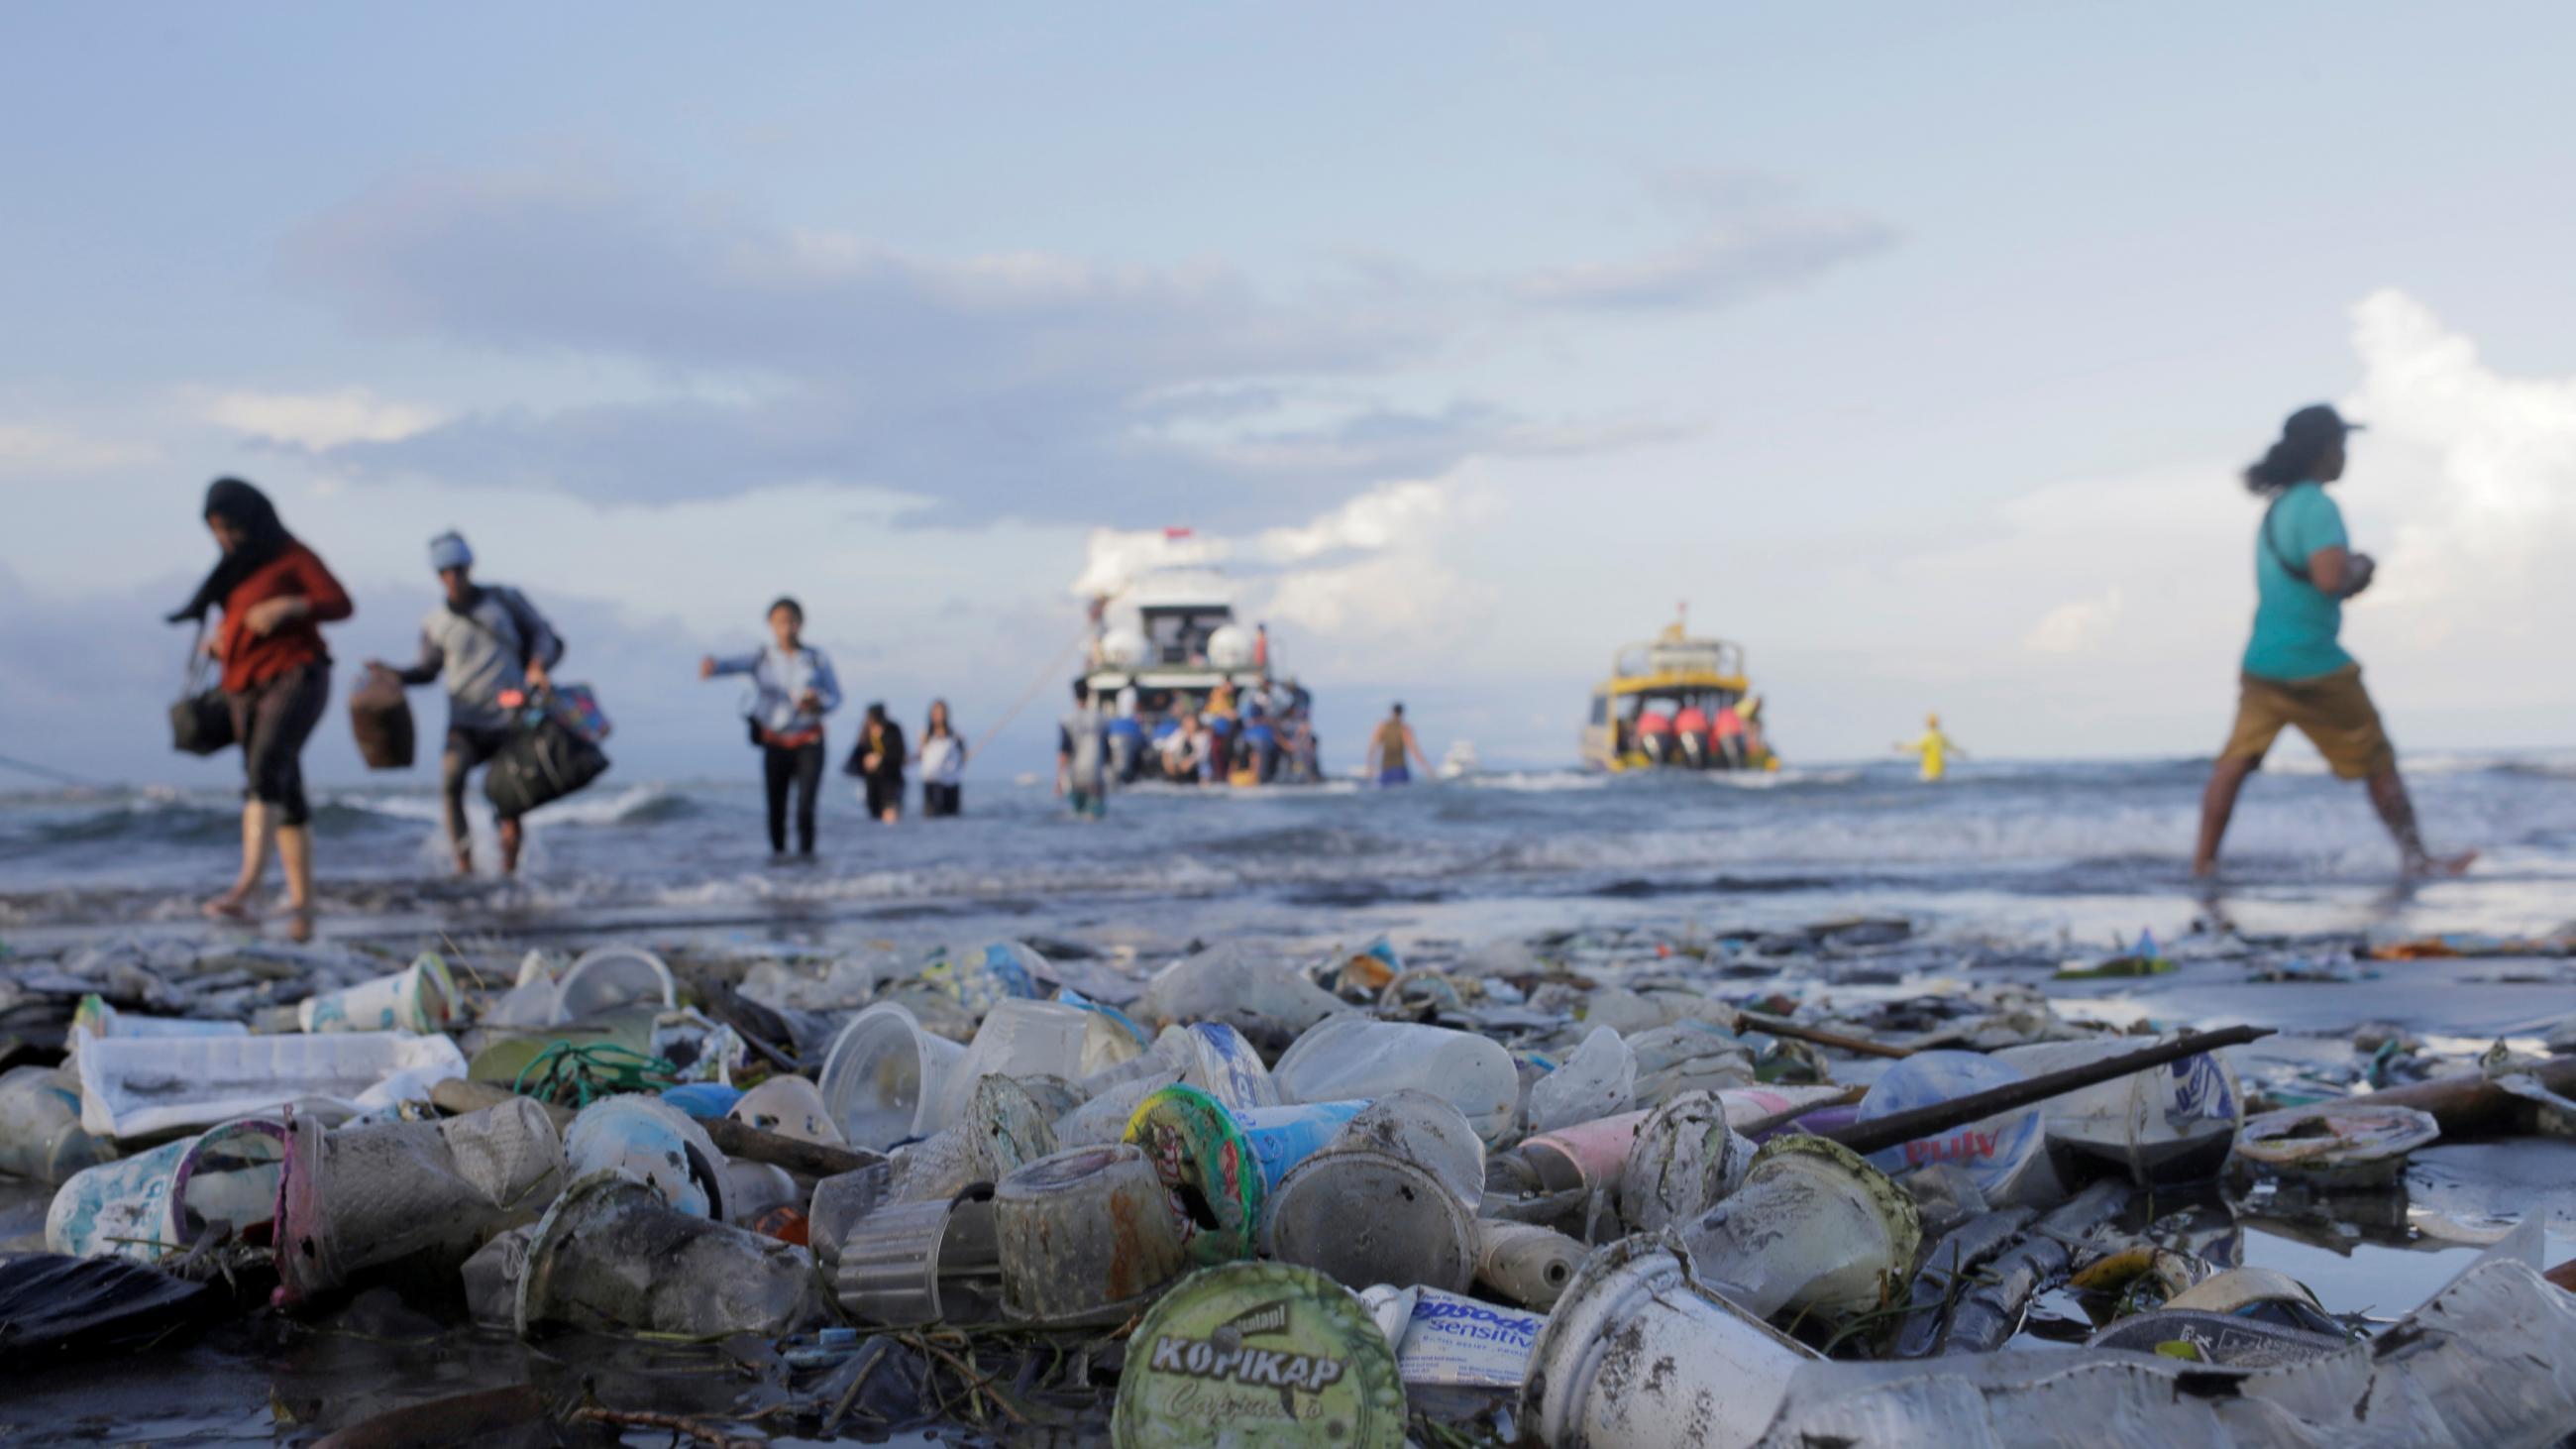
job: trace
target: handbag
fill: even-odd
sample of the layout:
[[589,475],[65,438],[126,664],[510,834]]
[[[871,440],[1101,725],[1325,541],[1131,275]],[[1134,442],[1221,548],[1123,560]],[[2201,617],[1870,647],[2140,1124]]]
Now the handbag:
[[205,687],[205,675],[212,662],[203,650],[206,626],[202,619],[191,647],[180,696],[169,708],[174,750],[199,756],[210,756],[237,743],[232,709],[222,689]]

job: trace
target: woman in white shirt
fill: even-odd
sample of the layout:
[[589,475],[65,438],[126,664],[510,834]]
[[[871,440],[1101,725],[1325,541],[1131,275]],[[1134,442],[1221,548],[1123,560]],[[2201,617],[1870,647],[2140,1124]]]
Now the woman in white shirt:
[[775,856],[785,857],[788,796],[793,786],[799,854],[811,858],[816,836],[816,802],[825,756],[823,718],[843,701],[829,657],[801,643],[802,608],[793,597],[781,597],[767,612],[774,643],[757,651],[723,658],[703,656],[699,668],[700,679],[739,674],[751,676],[755,690],[745,709],[751,742],[762,750],[769,833]]
[[917,756],[923,778],[923,813],[926,818],[952,817],[959,814],[962,802],[961,776],[966,752],[964,741],[957,736],[945,699],[935,699],[930,705]]

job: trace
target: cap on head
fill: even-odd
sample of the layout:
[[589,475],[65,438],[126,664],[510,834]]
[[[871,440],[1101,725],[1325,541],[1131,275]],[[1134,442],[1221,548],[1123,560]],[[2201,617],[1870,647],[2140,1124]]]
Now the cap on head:
[[2300,409],[2285,419],[2282,434],[2285,441],[2304,444],[2312,444],[2332,440],[2339,441],[2345,434],[2362,429],[2364,425],[2345,420],[2333,406],[2319,402]]
[[471,549],[460,533],[451,530],[432,539],[429,545],[429,559],[434,571],[439,572],[470,567],[474,560]]

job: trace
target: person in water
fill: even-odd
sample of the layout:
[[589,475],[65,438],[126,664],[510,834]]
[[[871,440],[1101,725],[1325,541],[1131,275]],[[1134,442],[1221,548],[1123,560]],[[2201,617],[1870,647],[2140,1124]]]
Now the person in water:
[[2370,799],[2401,853],[2407,874],[2457,874],[2474,861],[2474,851],[2436,859],[2424,847],[2390,740],[2362,680],[2361,666],[2338,643],[2343,601],[2366,590],[2376,574],[2372,557],[2352,550],[2339,509],[2324,490],[2346,471],[2348,434],[2358,429],[2325,403],[2300,409],[2285,421],[2280,439],[2243,476],[2249,490],[2268,501],[2254,548],[2258,603],[2241,667],[2240,697],[2235,722],[2206,785],[2193,874],[2212,876],[2239,791],[2285,727],[2295,727],[2310,740],[2338,778],[2366,780]]
[[889,827],[900,822],[905,787],[906,743],[900,727],[891,720],[882,701],[868,705],[861,735],[844,767],[845,773],[861,778],[861,796],[870,815]]
[[1937,782],[1945,777],[1948,759],[1953,756],[1965,759],[1969,753],[1944,733],[1937,712],[1926,715],[1926,733],[1916,740],[1897,744],[1893,748],[1896,752],[1916,754],[1920,759],[1919,778],[1925,782]]
[[210,485],[200,512],[222,555],[185,606],[168,616],[170,622],[196,622],[203,632],[209,609],[221,609],[221,622],[204,641],[204,651],[220,664],[220,681],[243,757],[245,779],[240,870],[233,885],[203,906],[212,919],[249,920],[248,902],[263,878],[273,848],[286,878],[289,935],[298,942],[309,940],[313,930],[311,813],[299,762],[302,749],[328,703],[330,657],[317,626],[351,618],[354,604],[321,559],[286,530],[269,499],[251,483],[224,477]]
[[922,770],[923,814],[925,818],[957,817],[963,804],[961,778],[967,750],[951,722],[949,707],[944,699],[932,700],[916,758]]
[[1107,794],[1107,725],[1091,702],[1088,681],[1077,679],[1072,686],[1075,705],[1060,724],[1056,792],[1065,798],[1075,819],[1104,817]]
[[817,797],[826,756],[824,717],[842,704],[842,694],[828,655],[802,643],[803,610],[793,597],[780,597],[766,614],[773,643],[751,653],[728,657],[702,656],[698,673],[702,680],[722,675],[749,675],[755,690],[746,710],[749,738],[762,752],[768,831],[774,855],[783,858],[787,851],[787,810],[793,789],[798,853],[810,858],[815,846]]
[[1371,746],[1371,765],[1381,786],[1393,786],[1407,784],[1411,777],[1406,765],[1408,757],[1428,774],[1431,767],[1421,751],[1411,726],[1405,721],[1403,705],[1399,702],[1392,705],[1390,715],[1374,730]]
[[[471,875],[474,866],[464,800],[469,773],[489,761],[512,737],[512,708],[501,697],[522,683],[544,690],[564,651],[562,641],[542,615],[515,588],[473,581],[474,555],[464,539],[452,530],[430,541],[429,560],[444,589],[444,600],[422,620],[419,658],[410,668],[397,668],[382,660],[369,660],[367,670],[391,675],[412,688],[441,679],[447,693],[448,723],[440,768],[445,825],[458,875]],[[514,875],[523,843],[522,822],[514,815],[497,821],[502,873]]]

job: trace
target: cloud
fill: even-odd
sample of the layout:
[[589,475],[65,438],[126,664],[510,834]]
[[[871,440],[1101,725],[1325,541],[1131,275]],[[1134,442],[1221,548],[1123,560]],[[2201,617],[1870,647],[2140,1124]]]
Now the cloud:
[[2098,648],[2122,611],[2123,592],[2115,586],[2097,597],[2075,600],[2058,606],[2045,614],[2024,638],[2022,647],[2034,653],[2068,655],[2091,652]]
[[2358,511],[2378,517],[2393,533],[2370,604],[2407,610],[2411,641],[2430,647],[2464,634],[2526,630],[2539,619],[2566,619],[2576,603],[2563,562],[2576,548],[2576,378],[2522,379],[2503,377],[2482,363],[2472,340],[2446,327],[2429,308],[2403,292],[2383,289],[2353,308],[2353,343],[2365,370],[2346,406],[2372,428],[2356,441],[2352,481],[2341,487]]
[[155,449],[139,444],[90,437],[46,427],[0,423],[0,477],[36,477],[90,474],[151,460],[157,455]]
[[1805,282],[1839,266],[1885,251],[1899,240],[1894,229],[1877,218],[1851,210],[1811,208],[1797,201],[1794,189],[1776,177],[1738,171],[1694,171],[1666,175],[1657,187],[1661,201],[1684,221],[1688,232],[1680,242],[1633,258],[1540,269],[1512,281],[1508,290],[1524,303],[1567,308],[1658,310],[1714,307]]
[[383,400],[364,388],[351,387],[328,393],[302,394],[237,391],[217,393],[205,402],[200,413],[208,421],[259,440],[323,451],[354,442],[389,443],[412,437],[441,422],[443,415],[438,409]]
[[1241,618],[1267,620],[1295,639],[1300,669],[1328,661],[1336,671],[1371,671],[1394,659],[1419,659],[1476,631],[1496,593],[1452,564],[1460,536],[1484,512],[1480,496],[1457,480],[1415,480],[1381,486],[1302,523],[1239,535],[1095,529],[1088,540],[1086,565],[1069,590],[1077,597],[1117,596],[1149,574],[1189,570],[1221,572]]
[[281,258],[287,277],[363,328],[479,350],[617,363],[650,380],[656,395],[606,403],[476,410],[421,426],[315,443],[330,466],[351,477],[499,481],[616,502],[668,503],[808,480],[872,488],[917,499],[912,525],[1015,519],[1145,525],[1173,517],[1237,528],[1305,516],[1392,478],[1440,476],[1470,457],[1618,448],[1675,432],[1673,424],[1533,417],[1508,404],[1424,387],[1423,374],[1494,331],[1494,308],[1709,306],[1804,276],[1878,244],[1868,223],[1747,200],[1726,206],[1677,255],[1560,270],[1505,284],[1441,283],[1399,266],[1343,267],[1329,283],[1278,293],[1219,260],[1134,266],[1024,249],[954,257],[917,254],[849,233],[770,224],[722,200],[657,196],[602,174],[544,170],[503,175],[413,177],[331,210],[294,235]]

